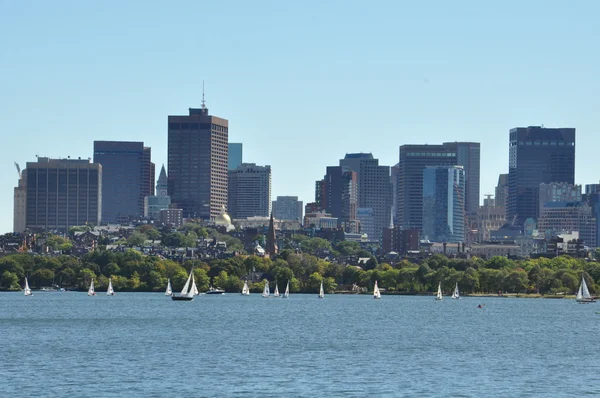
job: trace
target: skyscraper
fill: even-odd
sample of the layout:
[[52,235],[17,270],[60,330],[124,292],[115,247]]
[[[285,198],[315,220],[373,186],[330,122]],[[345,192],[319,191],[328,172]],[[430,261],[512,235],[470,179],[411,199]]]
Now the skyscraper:
[[321,204],[323,205],[322,209],[329,213],[334,217],[337,217],[340,224],[356,219],[356,211],[358,199],[358,188],[357,173],[340,166],[328,166],[326,169],[326,174],[324,178],[321,182],[317,182],[317,188],[316,192],[322,195]]
[[271,166],[258,166],[253,163],[243,163],[237,169],[229,171],[229,187],[228,212],[232,218],[237,219],[258,216],[266,217],[270,216],[271,192]]
[[26,170],[21,171],[19,167],[15,162],[19,178],[17,187],[14,188],[14,197],[13,228],[13,232],[20,233],[24,232],[26,228],[26,196],[27,192],[26,185]]
[[303,202],[298,200],[298,196],[277,196],[276,200],[272,202],[272,212],[275,218],[279,220],[297,220],[302,223],[303,213]]
[[380,166],[378,159],[373,158],[372,153],[355,153],[353,154],[346,154],[345,158],[340,160],[339,164],[346,170],[357,172],[357,188],[358,196],[357,207],[366,208],[370,208],[373,210],[374,224],[374,235],[370,237],[374,240],[381,240],[383,229],[388,227],[391,219],[392,203],[392,185],[390,181],[390,166]]
[[575,161],[575,128],[547,128],[536,126],[511,128],[509,136],[509,173],[508,222],[515,221],[516,225],[522,226],[527,218],[537,219],[539,211],[539,187],[540,183],[563,182],[574,184]]
[[465,241],[465,204],[464,200],[465,194],[465,174],[462,166],[426,166],[423,172],[423,209],[422,232],[423,238],[436,242],[456,243]]
[[102,191],[102,166],[97,163],[92,163],[88,160],[74,159],[52,159],[41,157],[35,162],[28,162],[25,172],[27,193],[26,198],[26,225],[27,229],[48,231],[57,230],[64,233],[73,226],[90,225],[98,225],[101,221]]
[[504,217],[506,218],[508,211],[507,206],[508,208],[508,174],[500,174],[499,176],[498,183],[495,189],[495,205],[498,207],[503,207],[505,210]]
[[219,215],[222,207],[227,205],[228,183],[228,120],[209,115],[207,108],[203,105],[200,109],[189,108],[189,116],[168,116],[168,166],[169,194],[173,203],[183,210],[183,217],[194,217],[206,219],[210,219]]
[[240,166],[243,162],[243,147],[242,143],[228,143],[228,170],[234,170]]
[[415,228],[420,229],[423,217],[423,171],[426,166],[449,166],[458,165],[463,167],[465,180],[465,193],[464,202],[467,216],[475,220],[479,206],[480,184],[480,144],[472,142],[448,142],[441,145],[401,145],[399,153],[398,176],[397,223],[404,228]]
[[145,148],[143,142],[109,141],[94,141],[94,162],[101,164],[103,169],[102,194],[103,199],[102,208],[102,221],[109,223],[123,223],[133,217],[141,217],[144,213],[144,198],[154,191],[150,186],[154,177],[153,164],[150,159],[151,153],[149,148]]

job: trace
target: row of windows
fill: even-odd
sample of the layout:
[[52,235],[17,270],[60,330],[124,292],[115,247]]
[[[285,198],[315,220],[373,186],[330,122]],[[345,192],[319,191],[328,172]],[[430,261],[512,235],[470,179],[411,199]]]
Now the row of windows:
[[[518,145],[521,146],[575,146],[575,142],[555,141],[519,141]],[[516,146],[516,142],[512,141],[514,142],[511,142],[511,146]]]
[[410,152],[405,154],[406,156],[417,157],[456,157],[456,153],[446,152]]

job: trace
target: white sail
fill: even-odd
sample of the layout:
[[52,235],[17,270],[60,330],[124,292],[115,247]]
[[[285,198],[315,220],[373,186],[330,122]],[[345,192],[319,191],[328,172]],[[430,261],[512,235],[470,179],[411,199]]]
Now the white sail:
[[199,295],[199,291],[195,282],[195,277],[192,273],[192,286],[190,289],[189,295],[195,296],[193,295]]
[[274,293],[274,297],[278,297],[280,296],[278,288],[278,285],[276,281],[276,283]]
[[91,296],[95,295],[94,282],[93,278],[91,281],[90,287],[89,287],[87,295],[90,296]]
[[589,291],[584,277],[582,275],[582,281],[581,285],[582,291],[582,295],[584,299],[590,299],[591,297],[590,293]]
[[320,289],[318,297],[320,298],[324,298],[325,295],[323,285],[323,281],[321,281]]
[[288,298],[289,296],[289,282],[288,280],[286,287],[286,289],[283,296],[284,298]]
[[27,277],[25,277],[25,281],[24,294],[26,296],[31,296],[32,294],[32,292],[29,286],[28,282]]
[[381,295],[380,290],[379,290],[377,281],[375,281],[374,290],[374,298],[376,299],[380,299],[381,297]]
[[265,284],[264,289],[262,295],[262,297],[266,297],[265,298],[270,296],[269,283],[268,281],[265,281]]
[[115,294],[114,291],[112,284],[111,278],[109,278],[109,283],[107,291],[106,295],[111,296]]
[[188,290],[190,286],[191,278],[192,280],[192,271],[190,271],[190,273],[186,282],[181,292],[181,295],[184,296],[188,294]]
[[458,283],[456,283],[455,288],[455,289],[452,295],[452,299],[460,299],[460,296],[458,287]]
[[241,294],[244,295],[248,295],[250,294],[249,289],[247,282],[246,280],[244,283],[244,284]]
[[168,279],[168,282],[167,287],[165,293],[166,296],[171,296],[172,294],[172,289],[170,281],[170,279]]
[[584,280],[582,276],[582,283],[581,283],[576,296],[576,300],[578,301],[583,299],[583,292],[582,294],[583,288],[583,286]]
[[437,290],[436,300],[442,300],[441,281],[438,286],[438,292]]

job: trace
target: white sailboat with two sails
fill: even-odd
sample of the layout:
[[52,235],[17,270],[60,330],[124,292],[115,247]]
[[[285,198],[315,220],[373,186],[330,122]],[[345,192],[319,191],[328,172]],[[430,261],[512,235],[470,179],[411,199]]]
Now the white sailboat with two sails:
[[438,288],[435,300],[437,300],[441,301],[443,297],[442,298],[441,282],[440,282],[438,286]]
[[456,283],[454,291],[451,298],[454,299],[460,299],[460,295],[458,285],[458,283]]
[[269,284],[268,280],[265,280],[265,283],[262,295],[263,298],[268,298],[270,297],[270,293]]
[[250,293],[248,285],[247,280],[246,280],[242,289],[241,295],[246,295],[246,296],[250,295]]
[[114,296],[115,294],[112,284],[112,281],[110,277],[109,279],[109,283],[107,291],[107,296]]
[[198,291],[193,273],[193,269],[192,269],[184,286],[180,294],[176,295],[174,294],[171,296],[172,300],[179,301],[192,301],[194,297]]
[[25,281],[24,294],[26,296],[31,296],[33,295],[31,290],[29,286],[27,277],[25,277]]
[[582,274],[582,278],[579,289],[576,296],[576,301],[583,304],[588,303],[592,303],[596,302],[596,300],[592,298],[592,297],[587,286],[584,276]]

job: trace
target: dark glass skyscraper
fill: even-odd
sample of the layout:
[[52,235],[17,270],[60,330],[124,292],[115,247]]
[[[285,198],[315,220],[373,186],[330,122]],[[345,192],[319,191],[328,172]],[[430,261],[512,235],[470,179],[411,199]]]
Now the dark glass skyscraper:
[[440,145],[404,145],[400,147],[398,170],[397,223],[403,228],[412,228],[421,229],[423,216],[423,172],[426,166],[449,166],[458,165],[463,166],[465,178],[465,195],[464,200],[467,217],[475,217],[479,206],[480,184],[480,144],[471,142],[451,142]]
[[374,240],[382,239],[383,229],[388,227],[392,219],[392,185],[390,181],[390,166],[379,166],[379,160],[374,158],[371,153],[354,153],[346,155],[344,159],[340,159],[339,164],[345,170],[357,172],[357,189],[358,195],[357,208],[369,208],[373,210],[374,224],[374,235],[369,237]]
[[508,217],[507,221],[522,226],[527,218],[537,219],[539,211],[539,187],[540,183],[563,182],[574,184],[575,164],[575,128],[547,128],[536,126],[511,128],[509,136],[509,178]]
[[333,216],[338,218],[340,224],[348,221],[355,220],[356,216],[357,200],[357,173],[350,170],[346,170],[341,166],[328,166],[326,170],[326,174],[324,178],[322,187],[325,198],[323,202],[325,205],[324,210]]
[[199,109],[189,108],[189,115],[183,116],[168,116],[168,168],[169,194],[173,203],[183,210],[183,217],[194,217],[206,219],[210,219],[219,215],[223,206],[227,206],[228,190],[228,120],[209,115],[207,107],[203,107]]
[[104,199],[102,205],[102,218],[105,223],[122,223],[133,217],[141,217],[144,213],[144,198],[154,191],[154,165],[150,160],[151,153],[149,148],[145,148],[143,142],[109,141],[94,141],[94,162],[102,164],[103,168],[103,176],[102,195]]
[[97,225],[101,222],[102,184],[102,166],[96,163],[92,163],[88,160],[62,159],[52,159],[39,157],[37,162],[28,162],[24,175],[26,179],[26,228],[34,230],[58,231],[65,232],[71,227],[85,225]]
[[456,243],[465,241],[465,205],[464,201],[465,191],[465,174],[462,166],[427,166],[423,172],[423,207],[422,236],[434,242],[441,242]]

